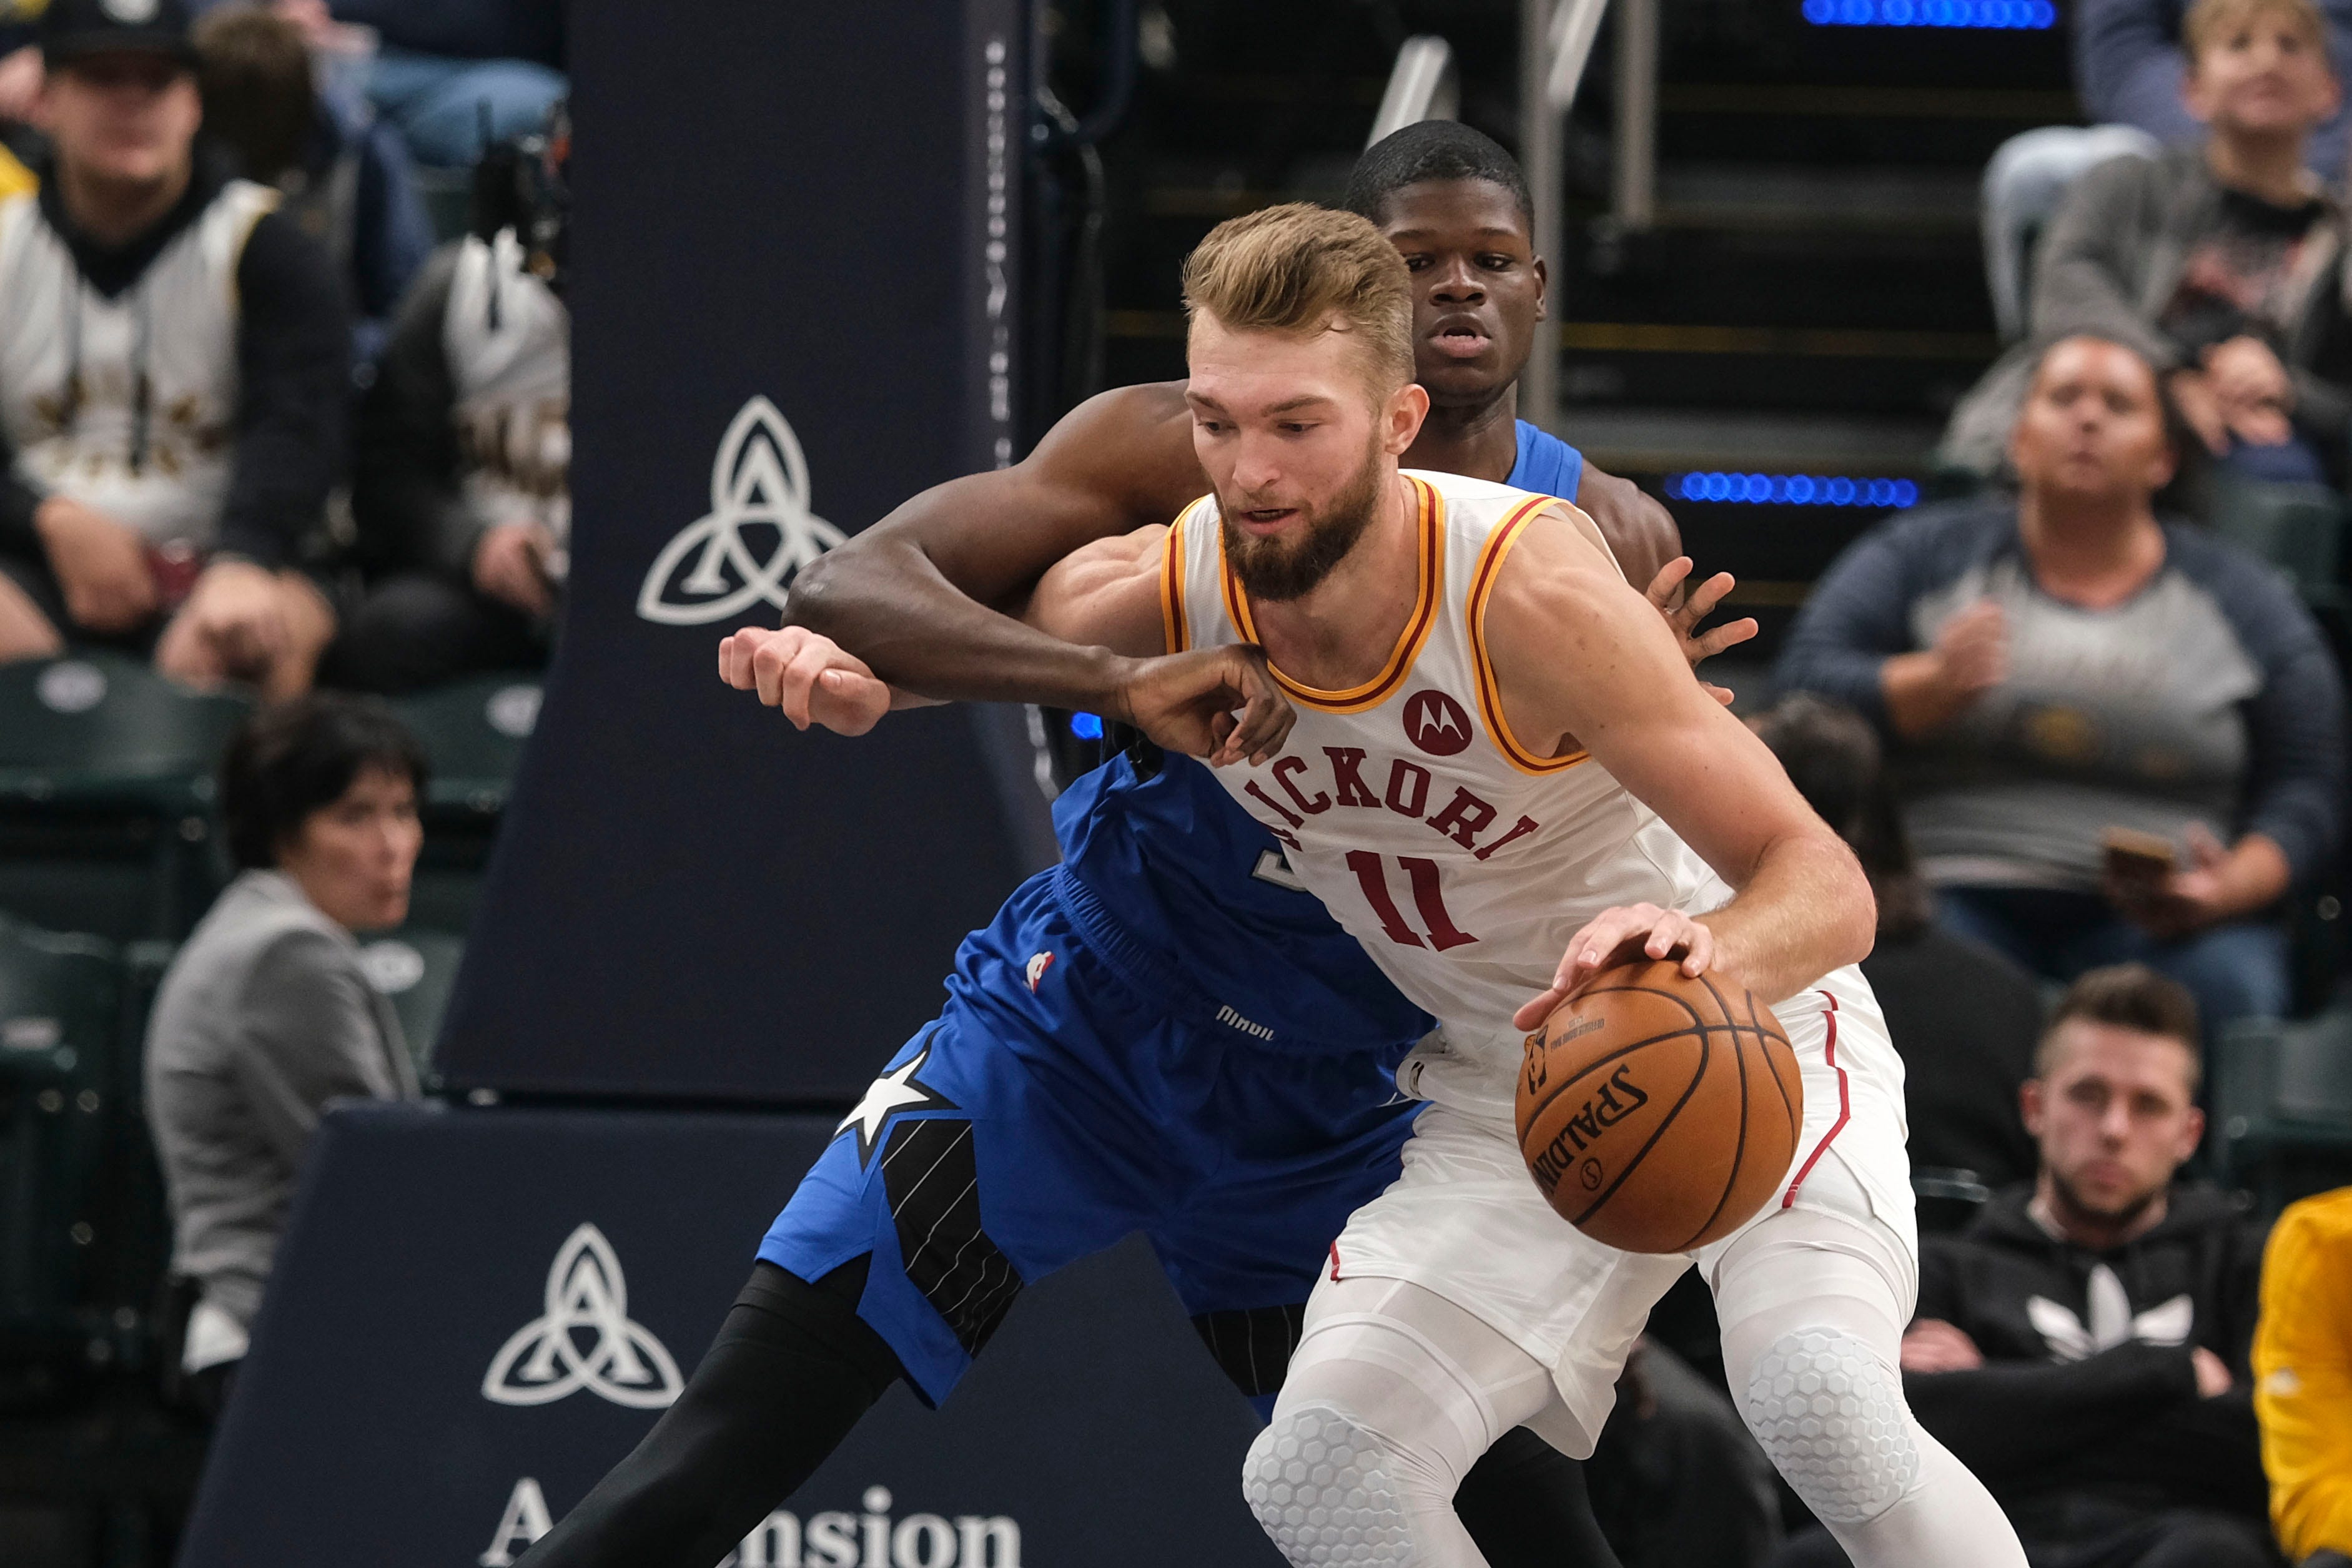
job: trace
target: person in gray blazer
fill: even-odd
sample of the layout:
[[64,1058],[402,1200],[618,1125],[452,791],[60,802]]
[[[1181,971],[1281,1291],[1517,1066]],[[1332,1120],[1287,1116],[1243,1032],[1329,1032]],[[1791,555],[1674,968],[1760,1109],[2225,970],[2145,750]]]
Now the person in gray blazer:
[[307,1148],[326,1104],[340,1098],[408,1099],[418,1095],[418,1078],[394,1010],[365,977],[353,932],[395,926],[404,919],[422,832],[416,806],[427,768],[420,746],[380,703],[335,694],[316,694],[256,713],[233,737],[219,773],[227,841],[241,871],[189,937],[163,978],[148,1033],[145,1061],[148,1118],[165,1178],[174,1232],[173,1271],[195,1289],[181,1363],[193,1405],[216,1411],[247,1344]]

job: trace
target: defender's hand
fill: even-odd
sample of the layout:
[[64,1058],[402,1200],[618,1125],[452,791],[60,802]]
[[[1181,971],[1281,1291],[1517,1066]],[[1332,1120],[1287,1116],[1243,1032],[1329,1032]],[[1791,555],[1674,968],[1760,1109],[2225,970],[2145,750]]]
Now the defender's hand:
[[1223,766],[1245,759],[1255,765],[1279,752],[1297,716],[1267,669],[1262,650],[1249,644],[1230,644],[1135,661],[1113,688],[1112,716],[1139,729],[1158,745]]
[[[1676,636],[1685,659],[1692,666],[1758,634],[1759,623],[1750,616],[1698,633],[1696,628],[1717,609],[1737,582],[1728,572],[1718,572],[1689,591],[1678,607],[1675,596],[1695,568],[1691,557],[1680,556],[1664,564],[1644,591],[1651,603],[1659,610]],[[1700,685],[1719,702],[1728,706],[1734,696],[1728,689],[1703,681]]]
[[739,690],[756,690],[762,705],[777,707],[798,729],[806,730],[812,723],[844,736],[863,736],[892,708],[892,690],[866,665],[829,639],[797,626],[778,631],[747,627],[723,639],[719,648],[721,680]]
[[1538,1027],[1553,1010],[1597,973],[1620,962],[1629,962],[1640,956],[1661,960],[1682,948],[1681,971],[1691,978],[1706,971],[1715,956],[1714,936],[1708,927],[1687,915],[1646,903],[1604,910],[1571,938],[1549,988],[1523,1006],[1514,1016],[1514,1027],[1525,1030]]

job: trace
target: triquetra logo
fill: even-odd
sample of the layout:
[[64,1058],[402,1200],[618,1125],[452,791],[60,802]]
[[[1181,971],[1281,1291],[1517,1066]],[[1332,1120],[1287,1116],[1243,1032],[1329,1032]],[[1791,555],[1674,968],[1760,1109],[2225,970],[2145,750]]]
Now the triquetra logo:
[[490,1401],[512,1406],[548,1404],[584,1389],[617,1405],[640,1408],[665,1408],[676,1400],[684,1385],[671,1354],[648,1330],[627,1317],[626,1284],[615,1252],[594,1224],[581,1223],[559,1249],[545,1282],[542,1314],[512,1334],[497,1354],[484,1377],[481,1392]]
[[793,577],[818,556],[844,541],[844,532],[809,511],[811,495],[806,459],[796,435],[772,402],[755,394],[730,422],[715,459],[711,478],[711,509],[667,543],[646,572],[636,604],[640,617],[661,624],[691,625],[727,620],[762,601],[782,609]]

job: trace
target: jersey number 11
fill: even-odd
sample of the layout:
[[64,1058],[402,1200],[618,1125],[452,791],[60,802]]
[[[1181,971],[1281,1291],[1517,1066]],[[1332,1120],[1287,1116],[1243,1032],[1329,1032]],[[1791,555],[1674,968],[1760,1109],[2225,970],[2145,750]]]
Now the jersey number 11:
[[1478,940],[1456,927],[1444,905],[1440,886],[1440,868],[1434,861],[1424,857],[1399,856],[1396,861],[1405,873],[1415,906],[1428,930],[1426,937],[1409,926],[1391,895],[1383,856],[1371,852],[1360,850],[1348,852],[1345,858],[1387,937],[1399,945],[1428,947],[1441,952]]

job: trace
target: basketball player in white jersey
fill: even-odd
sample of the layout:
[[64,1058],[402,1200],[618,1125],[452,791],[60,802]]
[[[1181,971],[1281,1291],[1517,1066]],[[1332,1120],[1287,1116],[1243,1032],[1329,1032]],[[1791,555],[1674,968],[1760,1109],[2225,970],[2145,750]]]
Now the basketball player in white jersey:
[[[1172,525],[1087,547],[1045,575],[1028,614],[1043,629],[1129,657],[1166,655],[1133,684],[1135,719],[1163,740],[1217,753],[1226,788],[1288,847],[1292,867],[1407,994],[1444,1025],[1399,1071],[1400,1085],[1426,1101],[1397,1184],[1354,1217],[1336,1245],[1276,1408],[1244,1471],[1251,1505],[1293,1563],[1465,1568],[1482,1562],[1450,1506],[1462,1474],[1500,1433],[1528,1423],[1570,1454],[1589,1455],[1646,1311],[1691,1260],[1619,1253],[1585,1239],[1552,1212],[1526,1172],[1510,1118],[1524,1033],[1627,944],[1696,974],[1717,967],[1774,1003],[1805,1071],[1806,1121],[1789,1177],[1759,1218],[1695,1257],[1716,1293],[1732,1393],[1766,1452],[1861,1568],[2004,1568],[2025,1562],[2013,1532],[1983,1486],[1914,1421],[1900,1392],[1897,1344],[1914,1305],[1916,1248],[1904,1145],[1900,1063],[1859,972],[1874,928],[1869,888],[1838,837],[1804,805],[1770,754],[1700,688],[1654,609],[1624,581],[1591,520],[1568,503],[1455,476],[1399,471],[1428,402],[1412,380],[1408,277],[1394,250],[1360,218],[1295,205],[1230,221],[1186,265],[1195,446],[1215,489]],[[1184,689],[1187,652],[1255,643],[1296,713],[1290,728],[1239,735],[1214,691]]]

